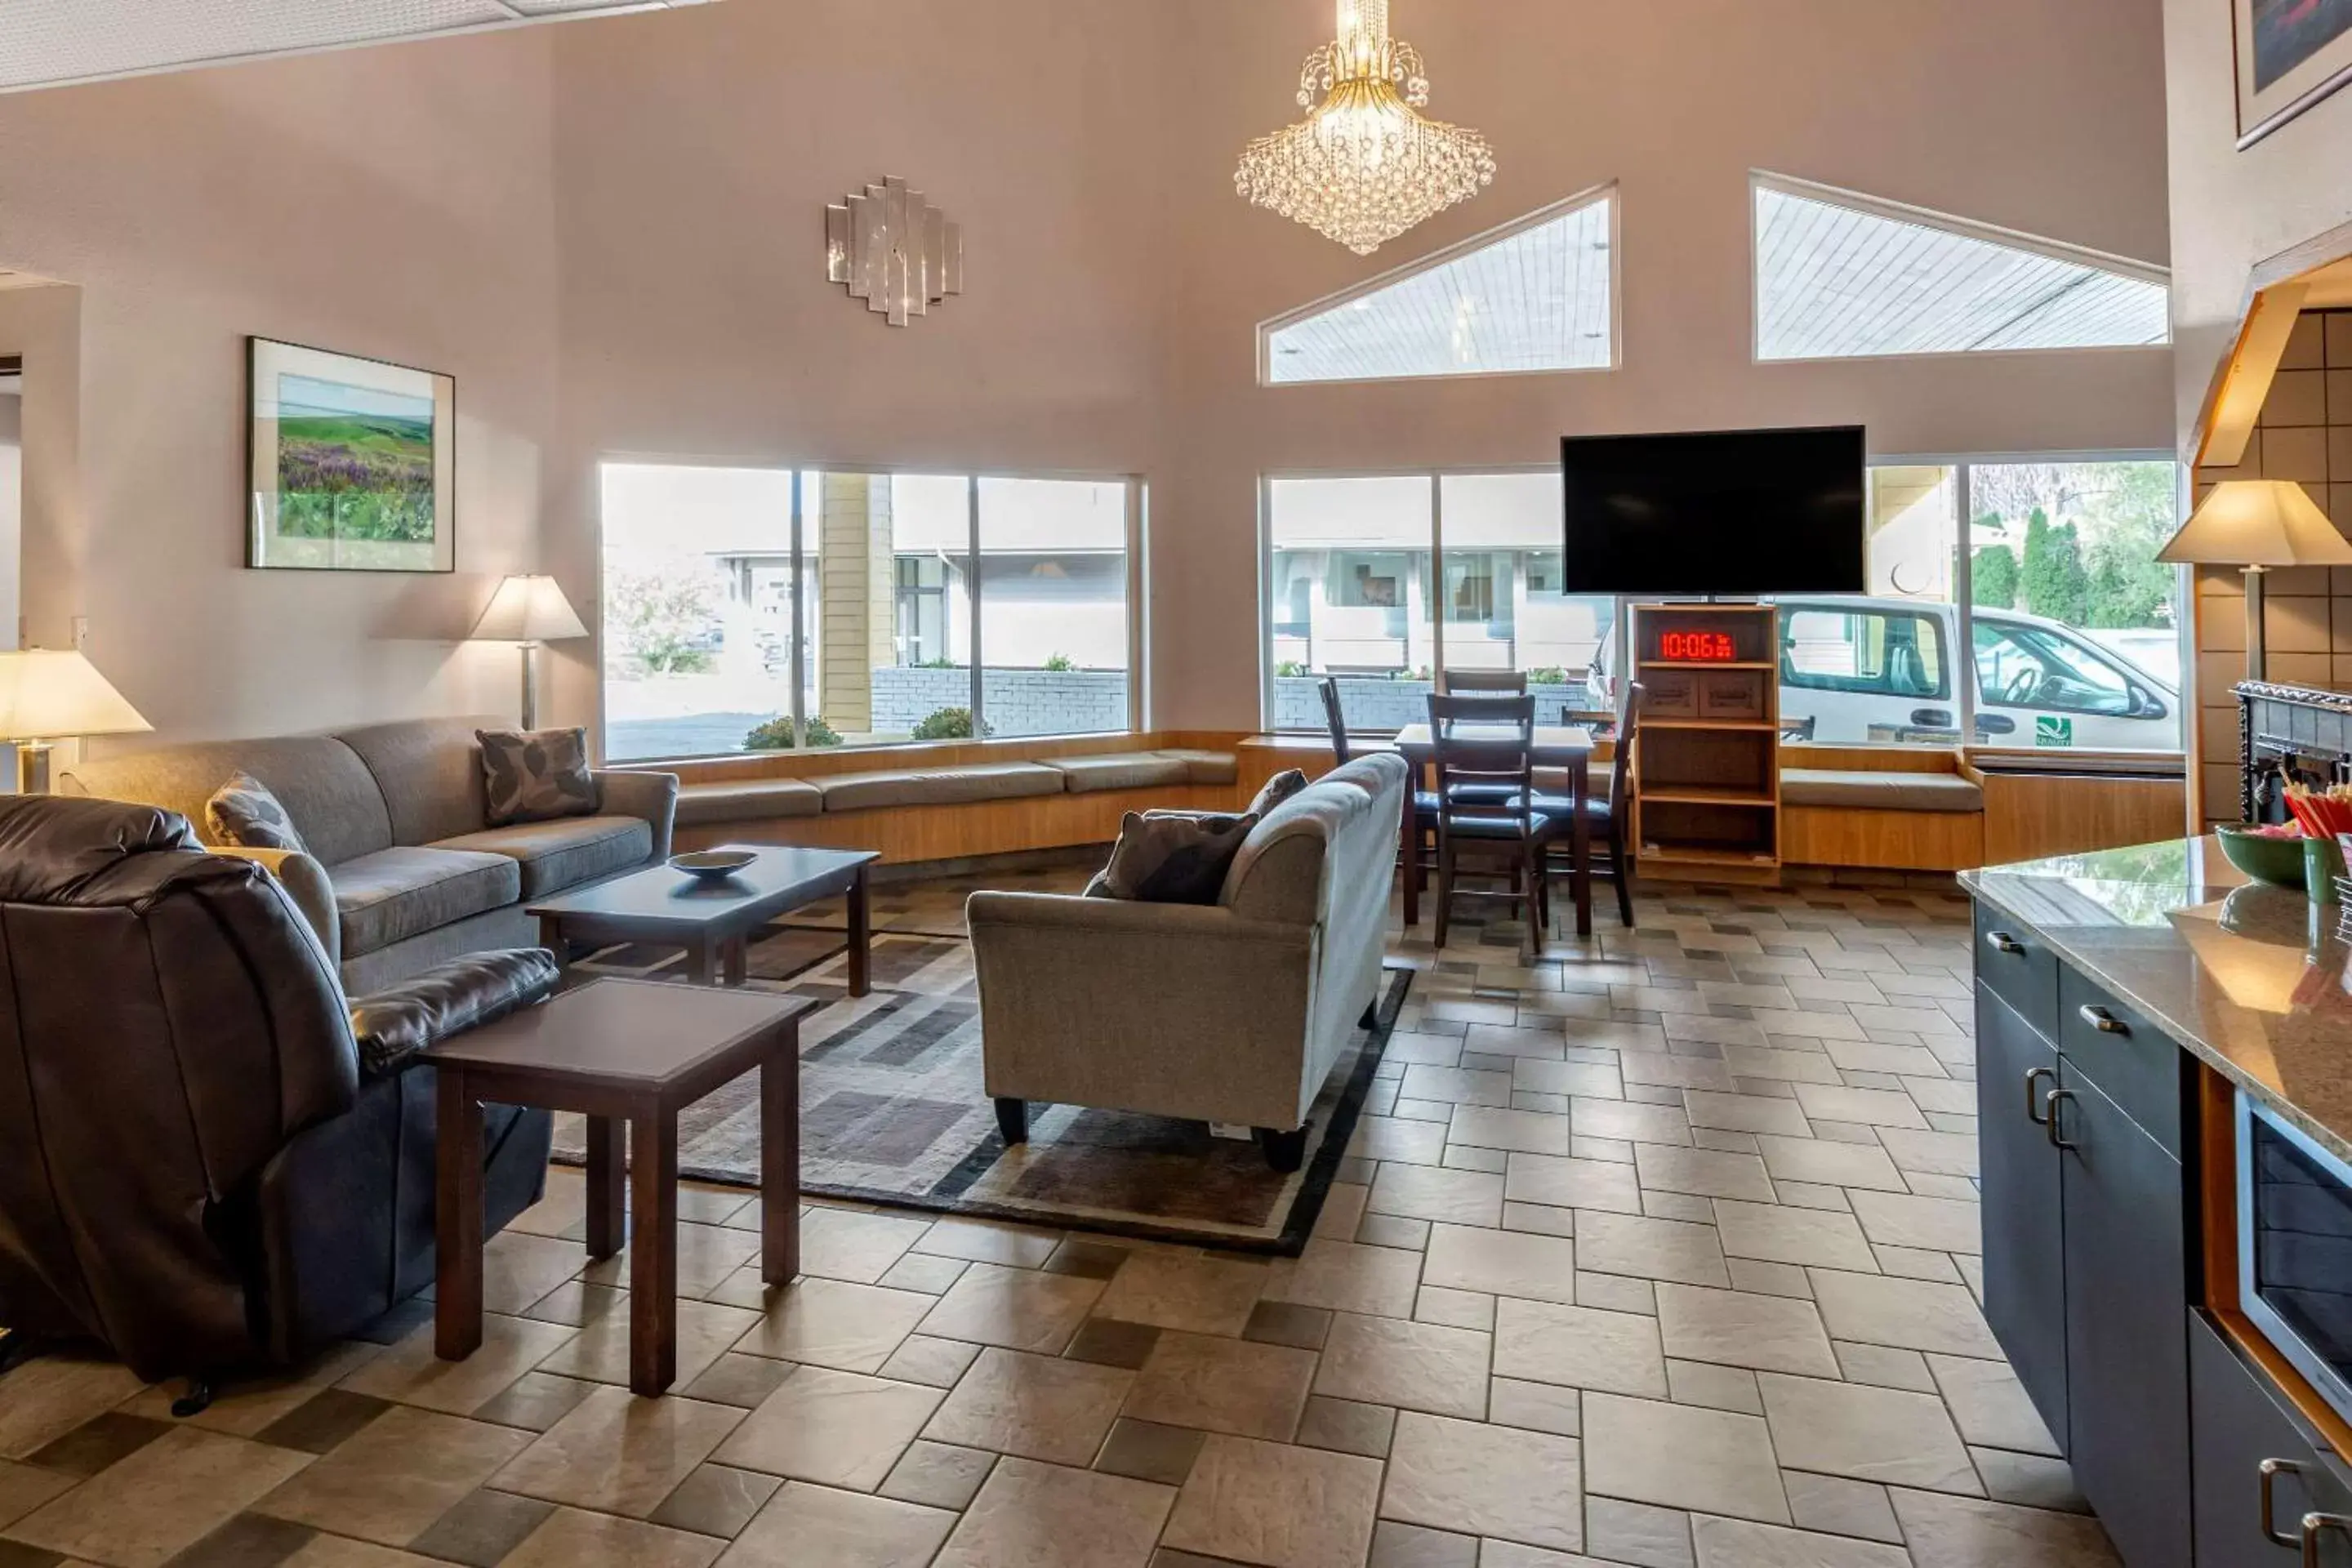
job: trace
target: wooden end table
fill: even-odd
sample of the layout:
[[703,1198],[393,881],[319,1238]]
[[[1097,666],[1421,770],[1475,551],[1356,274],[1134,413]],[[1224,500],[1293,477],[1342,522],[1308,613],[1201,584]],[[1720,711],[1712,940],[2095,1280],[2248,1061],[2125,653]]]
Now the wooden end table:
[[837,895],[845,895],[848,919],[849,993],[859,997],[869,994],[871,945],[867,868],[880,858],[878,852],[761,846],[724,846],[754,854],[752,865],[725,879],[700,882],[663,864],[526,905],[540,922],[541,942],[562,956],[568,940],[685,948],[689,980],[707,986],[717,977],[730,986],[744,982],[749,936],[788,912]]
[[[761,1277],[771,1284],[789,1284],[799,1268],[798,1026],[814,1001],[645,981],[603,978],[429,1049],[438,1092],[436,1352],[442,1359],[463,1360],[482,1342],[484,1214],[482,1100],[583,1114],[587,1117],[587,1251],[592,1259],[611,1257],[625,1239],[625,1176],[634,1186],[635,1220],[630,1251],[630,1387],[640,1395],[658,1395],[676,1379],[677,1116],[682,1110],[755,1067],[761,1073]],[[624,1161],[624,1128],[632,1157]]]

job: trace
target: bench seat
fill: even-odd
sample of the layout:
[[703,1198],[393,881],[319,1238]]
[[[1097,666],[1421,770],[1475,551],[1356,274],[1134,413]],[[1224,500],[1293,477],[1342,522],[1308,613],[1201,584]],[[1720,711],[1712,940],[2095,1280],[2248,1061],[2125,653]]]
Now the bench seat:
[[1955,773],[1801,769],[1783,769],[1780,773],[1780,798],[1783,807],[1813,807],[1860,810],[1957,813],[1980,813],[1983,808],[1982,792],[1977,784]]
[[1238,776],[1236,754],[1233,752],[1195,749],[1176,748],[1162,751],[1160,755],[1181,759],[1187,767],[1187,782],[1195,784],[1227,784],[1235,783]]
[[824,807],[824,793],[808,780],[784,778],[723,781],[683,785],[679,792],[676,820],[679,826],[818,816]]
[[1057,757],[1045,760],[1045,764],[1064,773],[1067,791],[1073,794],[1184,785],[1194,782],[1194,768],[1198,765],[1185,757],[1164,752],[1133,752],[1086,757]]
[[868,772],[822,776],[810,781],[821,792],[824,812],[831,813],[914,805],[951,805],[1064,794],[1066,774],[1045,764],[1017,762]]

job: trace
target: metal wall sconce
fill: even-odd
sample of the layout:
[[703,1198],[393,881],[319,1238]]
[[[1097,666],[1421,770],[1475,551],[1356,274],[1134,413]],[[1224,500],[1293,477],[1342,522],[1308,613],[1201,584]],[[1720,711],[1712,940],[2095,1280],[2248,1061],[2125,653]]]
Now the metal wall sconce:
[[903,179],[887,176],[882,184],[847,196],[845,204],[825,208],[828,280],[847,286],[848,293],[895,326],[904,326],[951,294],[962,293],[961,227]]

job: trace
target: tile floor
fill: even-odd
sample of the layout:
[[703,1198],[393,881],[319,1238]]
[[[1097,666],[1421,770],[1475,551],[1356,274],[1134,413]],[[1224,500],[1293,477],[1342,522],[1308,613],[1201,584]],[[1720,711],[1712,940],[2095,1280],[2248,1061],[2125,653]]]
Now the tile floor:
[[[625,1393],[625,1268],[581,1267],[582,1185],[559,1169],[544,1203],[491,1244],[487,1339],[465,1364],[436,1362],[421,1306],[287,1379],[236,1388],[194,1422],[169,1418],[168,1395],[100,1363],[37,1360],[0,1381],[0,1568],[89,1562],[119,1568],[392,1568],[430,1558],[483,1567],[934,1564],[957,1568],[2084,1568],[2115,1561],[1979,1314],[1968,932],[1956,898],[1909,892],[1682,893],[1649,889],[1639,925],[1520,963],[1515,930],[1462,925],[1446,952],[1400,932],[1397,957],[1422,969],[1316,1237],[1300,1258],[1271,1261],[889,1212],[812,1208],[805,1279],[779,1293],[758,1282],[756,1211],[741,1192],[688,1192],[678,1385],[657,1402]],[[899,891],[895,912],[951,921],[946,890]]]

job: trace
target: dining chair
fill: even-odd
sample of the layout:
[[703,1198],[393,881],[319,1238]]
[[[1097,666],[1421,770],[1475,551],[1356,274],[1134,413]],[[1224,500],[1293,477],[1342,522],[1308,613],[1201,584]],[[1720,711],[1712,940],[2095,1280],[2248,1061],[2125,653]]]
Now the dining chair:
[[[1417,777],[1412,781],[1420,839],[1409,856],[1400,845],[1399,864],[1403,875],[1411,880],[1416,896],[1426,884],[1427,875],[1435,865],[1435,821],[1439,806],[1436,793],[1421,788],[1423,781]],[[1337,677],[1326,676],[1318,685],[1336,765],[1345,765],[1356,754],[1347,730]]]
[[1449,670],[1443,677],[1442,689],[1447,695],[1496,695],[1524,696],[1527,690],[1527,678],[1524,672],[1514,670]]
[[[1585,804],[1588,826],[1588,859],[1590,875],[1610,880],[1614,886],[1622,924],[1629,928],[1635,924],[1631,892],[1635,856],[1630,842],[1632,805],[1634,792],[1632,771],[1638,717],[1645,693],[1643,685],[1634,682],[1628,687],[1626,708],[1619,722],[1606,795],[1589,795]],[[1569,804],[1540,793],[1535,804],[1538,811]],[[1551,870],[1547,855],[1546,879],[1548,885]]]
[[[1434,943],[1445,946],[1455,896],[1496,899],[1524,909],[1533,952],[1541,953],[1544,944],[1543,886],[1547,850],[1554,838],[1572,826],[1572,816],[1564,810],[1556,816],[1540,808],[1533,779],[1534,699],[1524,697],[1430,694],[1427,700],[1437,775],[1436,853],[1438,883]],[[1503,852],[1509,881],[1502,889],[1456,889],[1458,857],[1464,845]]]

